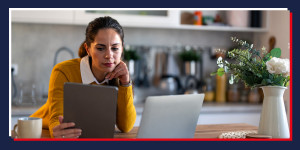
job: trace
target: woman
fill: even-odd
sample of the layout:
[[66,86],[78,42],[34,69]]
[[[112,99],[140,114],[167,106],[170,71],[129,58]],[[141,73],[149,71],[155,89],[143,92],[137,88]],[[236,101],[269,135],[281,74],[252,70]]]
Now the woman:
[[63,123],[63,86],[65,82],[73,82],[86,84],[90,84],[113,85],[118,86],[119,90],[118,95],[116,123],[118,128],[123,132],[129,132],[133,127],[136,117],[136,112],[133,103],[133,94],[132,87],[127,67],[125,63],[121,59],[123,51],[124,39],[124,33],[122,28],[117,21],[110,17],[99,17],[89,23],[86,29],[86,36],[85,40],[80,47],[78,53],[80,58],[70,60],[59,63],[53,68],[50,79],[49,85],[48,100],[41,108],[31,115],[31,117],[39,117],[43,119],[43,128],[49,129],[51,137],[56,138],[78,138],[81,134],[81,129],[67,129],[67,128],[76,126],[73,122],[69,123]]

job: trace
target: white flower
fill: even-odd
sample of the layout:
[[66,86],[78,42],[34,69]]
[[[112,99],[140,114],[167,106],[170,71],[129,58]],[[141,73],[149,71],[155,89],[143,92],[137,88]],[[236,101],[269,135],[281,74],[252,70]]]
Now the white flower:
[[223,68],[223,64],[222,57],[220,56],[217,61],[217,65],[221,68]]
[[290,64],[289,59],[282,59],[274,57],[272,59],[267,62],[266,63],[268,72],[272,74],[283,74],[281,73],[285,74],[289,73],[290,69]]
[[226,65],[224,68],[225,73],[226,72],[227,73],[229,69],[228,68]]
[[231,84],[235,83],[234,82],[234,77],[231,73],[231,76],[229,82]]

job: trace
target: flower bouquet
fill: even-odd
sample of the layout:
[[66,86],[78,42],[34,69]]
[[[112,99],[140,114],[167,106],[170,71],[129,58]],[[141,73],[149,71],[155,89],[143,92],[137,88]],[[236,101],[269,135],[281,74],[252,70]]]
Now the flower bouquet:
[[[280,59],[281,53],[281,48],[274,48],[268,54],[263,46],[261,51],[253,48],[253,44],[249,44],[245,41],[240,40],[235,37],[232,37],[231,40],[246,49],[234,49],[225,53],[229,60],[223,60],[222,56],[217,59],[218,70],[210,75],[217,75],[221,76],[225,73],[231,73],[229,81],[230,85],[241,80],[245,83],[245,85],[252,88],[264,86],[282,86],[287,87],[289,83],[290,77],[289,75],[290,67],[289,59]],[[225,51],[219,51],[224,52]],[[231,62],[228,61],[231,60]]]
[[263,46],[261,51],[253,48],[253,44],[249,44],[245,41],[240,40],[235,37],[232,37],[231,40],[237,43],[246,49],[234,49],[226,53],[226,55],[229,59],[228,61],[219,56],[218,61],[217,59],[218,70],[211,74],[221,76],[226,73],[231,73],[229,83],[232,84],[241,80],[245,83],[245,85],[252,88],[259,87],[263,88],[264,96],[262,110],[259,123],[258,134],[268,135],[274,138],[289,138],[290,134],[284,105],[283,100],[283,95],[286,88],[289,84],[290,78],[289,74],[290,68],[290,64],[289,59],[281,59],[281,48],[276,48],[272,49],[268,54]]

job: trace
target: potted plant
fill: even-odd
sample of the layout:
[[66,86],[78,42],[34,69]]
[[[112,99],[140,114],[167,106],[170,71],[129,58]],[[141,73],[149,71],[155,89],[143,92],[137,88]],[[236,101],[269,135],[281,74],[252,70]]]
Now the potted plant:
[[281,59],[281,48],[274,48],[268,54],[264,47],[260,50],[253,48],[253,44],[250,44],[242,40],[237,39],[236,37],[232,37],[231,40],[237,43],[246,49],[235,49],[226,52],[227,58],[231,60],[230,62],[219,57],[217,61],[218,70],[211,74],[221,76],[225,74],[231,74],[229,82],[231,84],[240,80],[244,82],[246,86],[252,88],[259,87],[263,89],[264,95],[263,106],[261,114],[258,133],[266,135],[270,135],[274,138],[289,138],[290,135],[283,100],[283,95],[284,91],[289,84],[290,77],[289,74],[290,68],[290,64],[289,59]]
[[131,49],[131,48],[128,44],[124,49],[124,61],[126,64],[129,70],[129,73],[132,78],[134,78],[135,64],[135,60],[136,62],[139,58],[139,57],[136,51],[136,50]]
[[186,75],[195,75],[196,71],[196,62],[199,61],[200,61],[200,55],[194,50],[187,46],[183,51],[179,53],[180,60],[181,59],[184,63],[184,71]]

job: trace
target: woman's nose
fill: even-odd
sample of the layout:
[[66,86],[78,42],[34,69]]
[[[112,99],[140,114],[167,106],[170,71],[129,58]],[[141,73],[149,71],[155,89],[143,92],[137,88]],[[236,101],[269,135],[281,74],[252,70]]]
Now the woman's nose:
[[113,54],[111,50],[110,49],[106,50],[105,57],[107,59],[108,59],[112,58],[112,54]]

